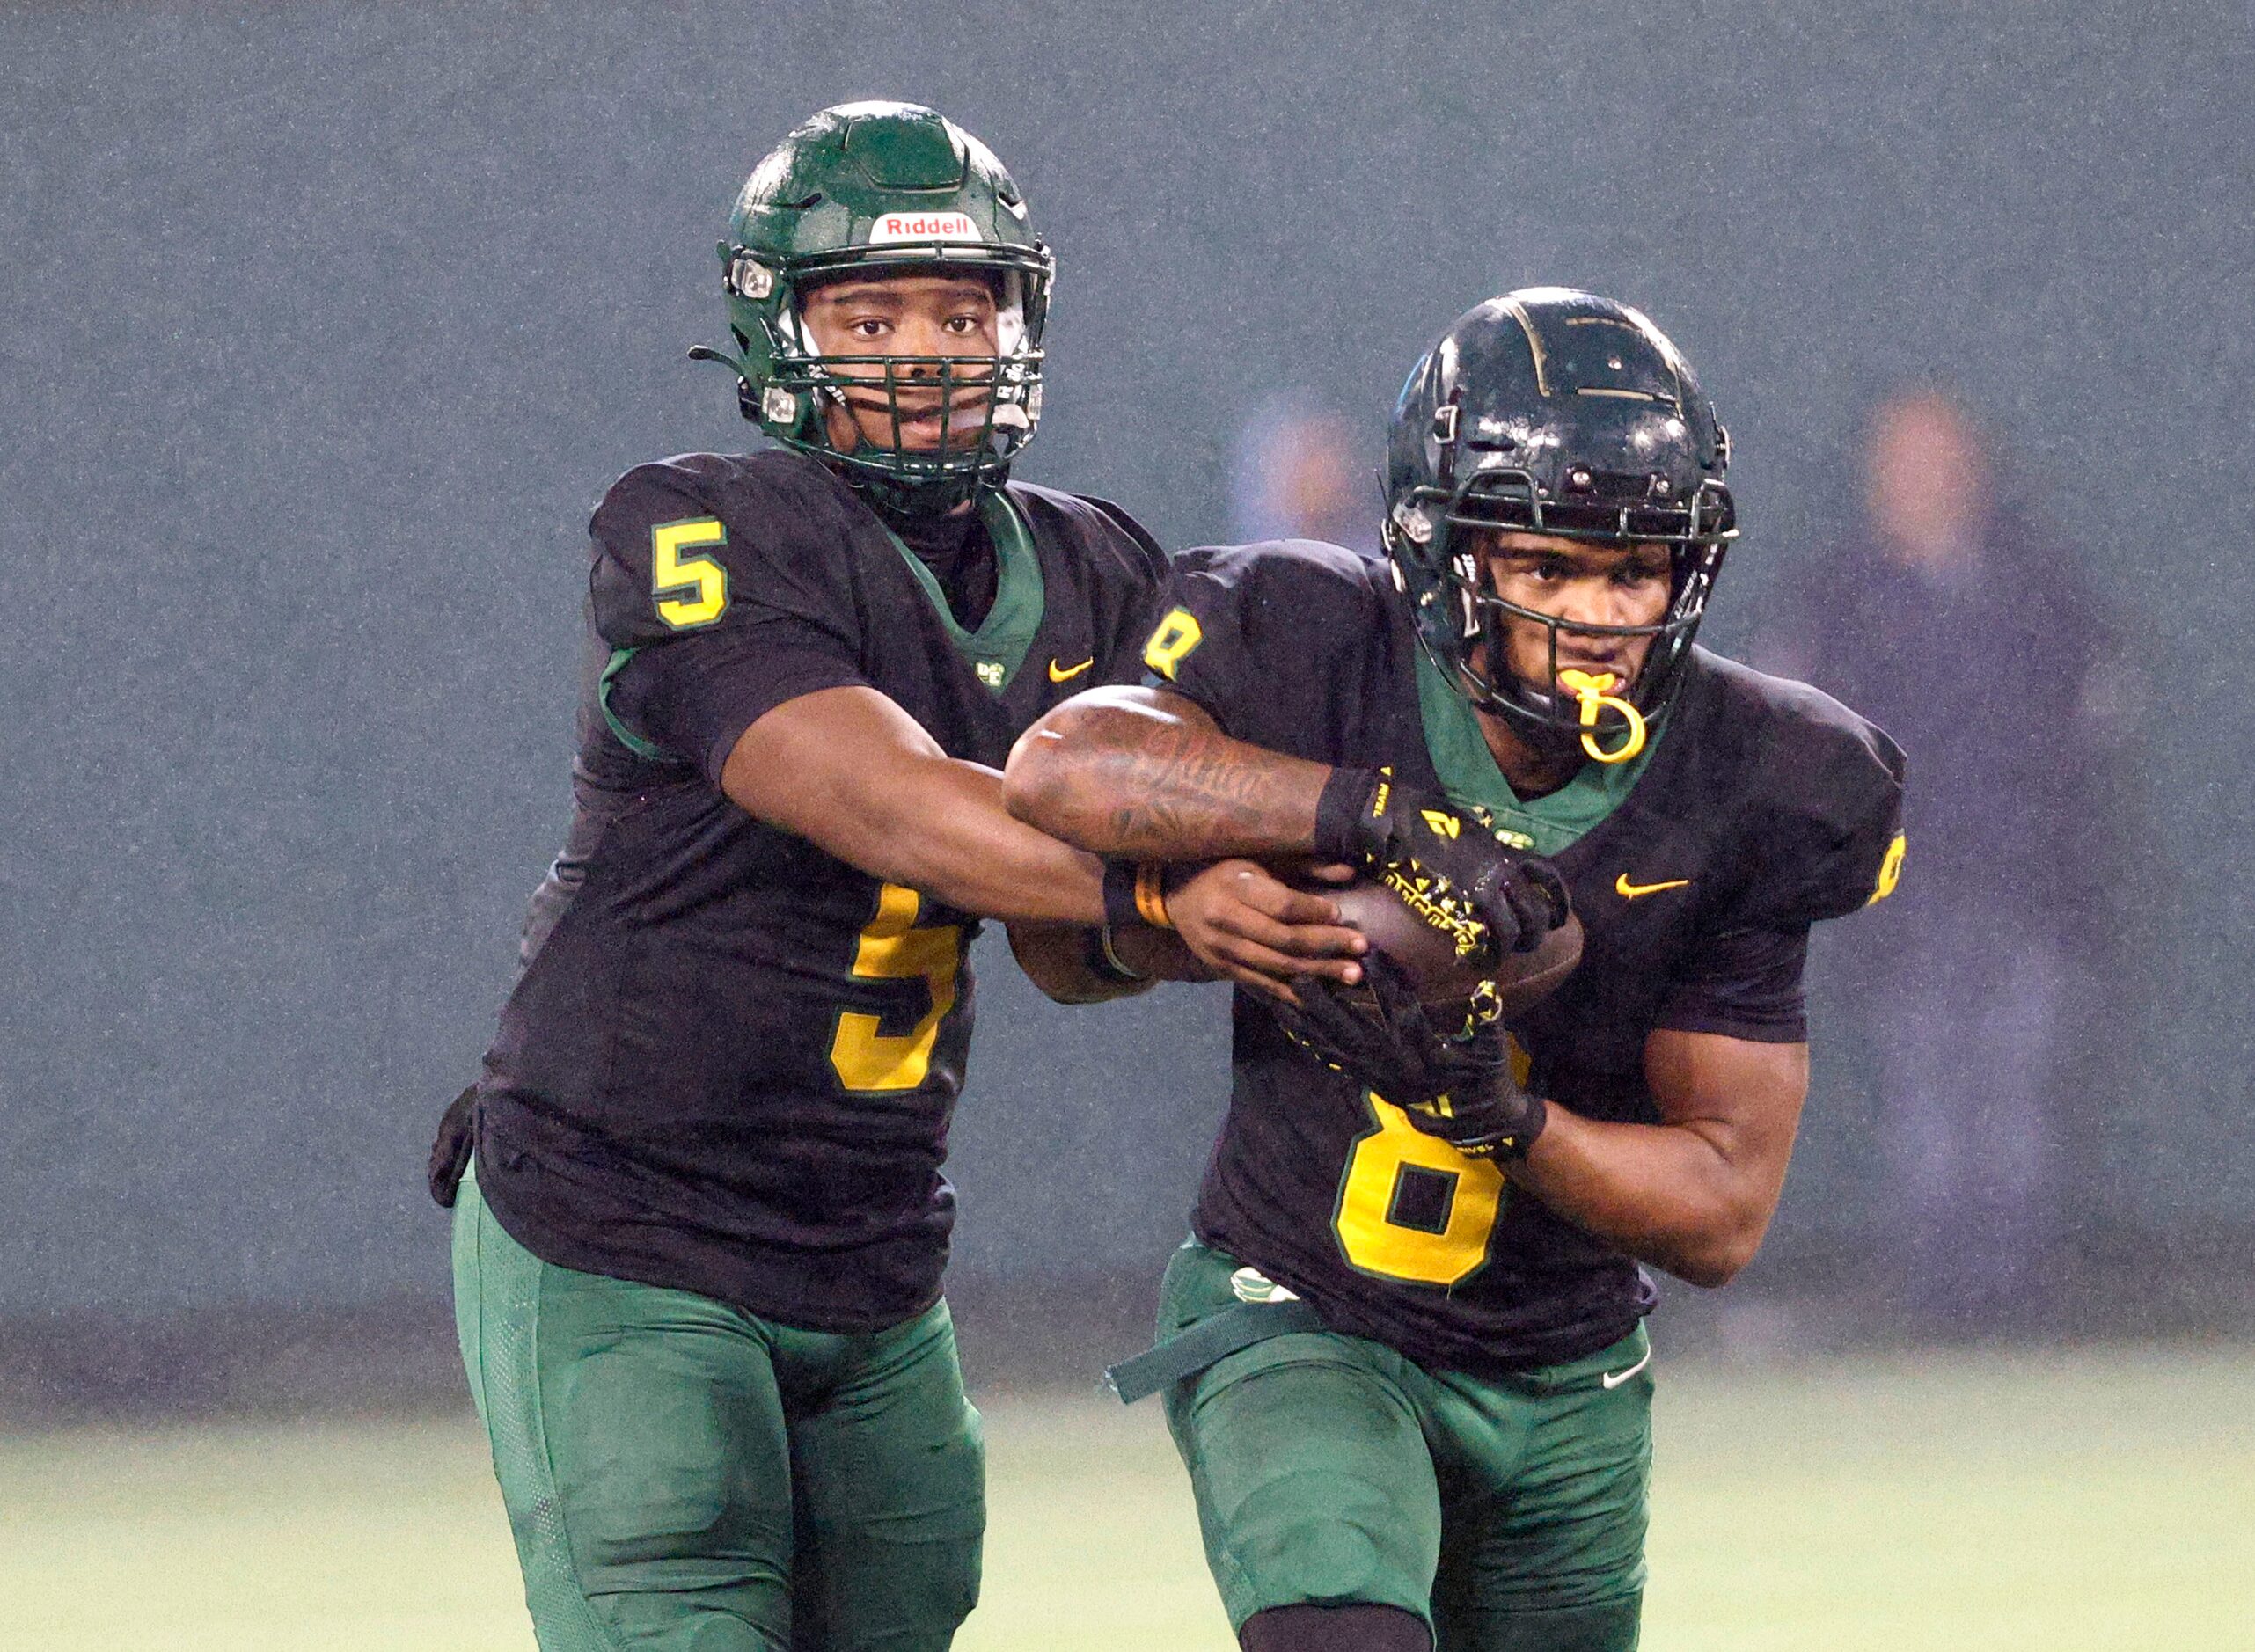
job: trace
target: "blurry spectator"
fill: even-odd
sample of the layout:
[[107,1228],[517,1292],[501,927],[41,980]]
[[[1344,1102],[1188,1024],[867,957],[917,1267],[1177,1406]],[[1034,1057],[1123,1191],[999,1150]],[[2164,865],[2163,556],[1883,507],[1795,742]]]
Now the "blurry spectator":
[[2041,1307],[2062,1229],[2061,1148],[2083,1122],[2075,1112],[2076,1061],[2109,947],[2120,939],[2130,866],[2112,767],[2121,749],[2120,680],[2112,629],[2083,575],[2080,552],[2006,499],[1988,446],[1958,401],[1923,389],[1886,400],[1873,415],[1865,455],[1863,530],[1843,549],[1810,562],[1781,668],[1836,693],[1885,727],[1908,752],[1907,859],[1899,892],[1876,914],[1875,944],[1858,948],[1850,998],[1869,1018],[1881,1107],[1876,1128],[1885,1186],[1880,1232],[1892,1236],[1907,1301],[1933,1319],[1973,1332],[2006,1327]]
[[1232,491],[1233,542],[1247,544],[1284,538],[1319,539],[1373,555],[1379,553],[1379,487],[1375,450],[1365,453],[1349,421],[1301,392],[1273,397],[1244,422],[1238,439]]

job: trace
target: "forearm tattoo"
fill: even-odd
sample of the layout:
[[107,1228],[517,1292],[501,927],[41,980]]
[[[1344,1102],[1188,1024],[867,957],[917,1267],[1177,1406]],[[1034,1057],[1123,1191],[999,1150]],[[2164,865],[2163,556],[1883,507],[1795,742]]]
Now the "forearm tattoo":
[[1328,771],[1323,766],[1250,746],[1206,728],[1179,722],[1165,727],[1138,726],[1134,741],[1113,742],[1089,764],[1088,780],[1102,795],[1107,852],[1129,859],[1203,859],[1231,855],[1257,856],[1305,852],[1312,844],[1316,803]]

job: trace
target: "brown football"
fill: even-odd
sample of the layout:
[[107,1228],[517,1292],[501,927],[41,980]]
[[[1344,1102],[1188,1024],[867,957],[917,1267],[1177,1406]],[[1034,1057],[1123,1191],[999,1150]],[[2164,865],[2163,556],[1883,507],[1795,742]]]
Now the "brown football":
[[1484,979],[1495,979],[1506,1020],[1524,1011],[1559,986],[1581,961],[1584,936],[1578,917],[1571,916],[1531,951],[1505,954],[1499,964],[1490,965],[1480,957],[1460,959],[1449,937],[1428,925],[1381,884],[1364,882],[1344,888],[1322,889],[1339,907],[1343,922],[1364,932],[1375,949],[1384,951],[1411,976],[1422,1001],[1435,1005],[1461,1004]]

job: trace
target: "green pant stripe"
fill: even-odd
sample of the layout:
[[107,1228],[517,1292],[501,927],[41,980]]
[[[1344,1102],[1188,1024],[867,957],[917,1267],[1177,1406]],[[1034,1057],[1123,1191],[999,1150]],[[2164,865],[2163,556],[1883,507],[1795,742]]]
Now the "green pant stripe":
[[[575,1562],[568,1521],[547,1438],[538,1356],[542,1262],[502,1231],[478,1191],[472,1173],[463,1183],[455,1210],[455,1277],[458,1331],[478,1411],[488,1434],[495,1471],[503,1491],[541,1652],[624,1652],[624,1644],[595,1611]],[[488,1304],[500,1310],[489,1323]]]

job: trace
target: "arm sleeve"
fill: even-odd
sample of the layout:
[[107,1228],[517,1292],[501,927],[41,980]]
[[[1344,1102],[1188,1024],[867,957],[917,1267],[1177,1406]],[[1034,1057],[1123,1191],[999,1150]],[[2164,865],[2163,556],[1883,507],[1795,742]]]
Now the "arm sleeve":
[[716,788],[728,756],[745,731],[768,712],[790,700],[823,689],[863,683],[867,679],[834,635],[793,616],[773,615],[696,638],[638,650],[611,680],[608,708],[614,718],[653,743],[699,767]]
[[1171,559],[1153,537],[1122,508],[1100,497],[1080,496],[1079,502],[1095,513],[1119,542],[1123,559],[1131,574],[1127,597],[1117,604],[1107,634],[1100,640],[1098,671],[1103,682],[1114,683],[1143,682],[1146,670],[1140,655],[1163,609],[1158,604],[1167,586]]
[[1661,1005],[1654,1026],[1674,1030],[1713,1034],[1761,1042],[1799,1042],[1807,1040],[1804,982],[1809,930],[1805,926],[1793,929],[1740,929],[1715,935],[1696,954],[1688,971],[1676,982]]
[[603,683],[604,710],[628,743],[642,742],[699,768],[714,785],[736,741],[761,715],[787,701],[824,688],[864,683],[855,603],[834,554],[817,543],[819,523],[801,501],[767,497],[740,477],[722,489],[688,459],[639,467],[616,484],[594,514],[590,606],[597,632],[613,654]]
[[1901,810],[1906,765],[1902,750],[1881,731],[1830,700],[1806,691],[1821,719],[1780,722],[1760,765],[1768,783],[1753,824],[1754,850],[1743,894],[1723,927],[1790,930],[1850,913],[1892,893],[1902,871],[1905,850]]

